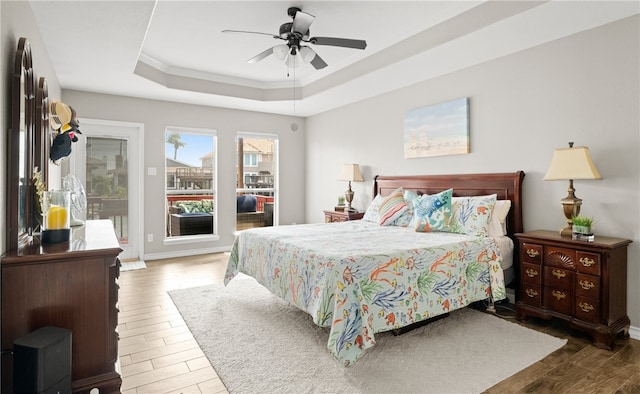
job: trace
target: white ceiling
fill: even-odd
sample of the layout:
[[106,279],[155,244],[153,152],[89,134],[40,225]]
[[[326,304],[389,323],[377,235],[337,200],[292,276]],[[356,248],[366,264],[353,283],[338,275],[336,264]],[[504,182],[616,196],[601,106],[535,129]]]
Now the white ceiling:
[[[309,116],[528,48],[581,31],[640,13],[640,1],[407,1],[148,1],[30,1],[32,10],[62,88],[94,92],[300,116]],[[312,47],[330,66],[317,71],[309,63],[290,70],[272,55],[257,63],[246,63],[255,55],[282,42],[266,35],[221,33],[223,29],[241,30],[277,34],[280,24],[292,21],[286,11],[293,5],[316,17],[310,28],[311,36],[338,37],[367,40],[366,50],[319,46]]]

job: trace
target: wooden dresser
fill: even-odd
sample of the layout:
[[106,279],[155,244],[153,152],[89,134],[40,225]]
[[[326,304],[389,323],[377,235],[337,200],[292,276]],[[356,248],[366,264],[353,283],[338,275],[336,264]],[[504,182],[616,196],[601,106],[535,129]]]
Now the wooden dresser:
[[531,315],[547,319],[554,317],[567,321],[572,327],[587,332],[592,336],[595,346],[611,350],[616,336],[621,333],[626,339],[629,335],[630,320],[627,315],[626,303],[627,297],[627,247],[632,241],[624,239],[596,236],[594,242],[582,241],[560,236],[557,232],[540,230],[516,234],[519,244],[519,262],[520,284],[516,309],[516,316],[521,322]]
[[[11,349],[15,340],[43,326],[54,326],[72,330],[72,387],[74,392],[88,392],[93,388],[98,388],[100,393],[119,393],[122,381],[117,366],[118,357],[117,314],[119,263],[118,256],[121,250],[111,221],[107,220],[88,221],[84,226],[72,228],[72,241],[63,243],[40,245],[37,240],[25,247],[8,252],[1,258],[2,288],[2,350]],[[2,392],[12,392],[12,361],[10,356],[2,356]]]
[[364,216],[364,212],[350,212],[332,211],[324,210],[325,220],[326,223],[338,222],[342,222],[352,220],[360,220]]

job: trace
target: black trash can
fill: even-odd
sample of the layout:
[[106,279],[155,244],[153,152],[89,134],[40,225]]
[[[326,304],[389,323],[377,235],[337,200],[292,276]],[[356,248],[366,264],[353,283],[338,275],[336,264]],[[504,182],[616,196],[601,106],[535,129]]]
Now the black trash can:
[[15,393],[71,393],[72,353],[72,332],[67,329],[57,327],[47,326],[36,330],[14,341],[13,387]]

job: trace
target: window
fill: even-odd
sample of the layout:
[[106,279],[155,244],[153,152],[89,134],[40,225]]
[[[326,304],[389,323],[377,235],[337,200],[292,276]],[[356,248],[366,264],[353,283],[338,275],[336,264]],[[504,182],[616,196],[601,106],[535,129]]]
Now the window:
[[215,131],[207,130],[170,127],[166,129],[165,139],[166,173],[165,197],[167,209],[167,227],[166,234],[168,238],[173,239],[177,237],[211,235],[215,234],[216,225],[215,214],[216,198],[215,194],[216,176],[216,152],[217,148]]
[[277,179],[278,175],[277,156],[278,139],[276,135],[262,134],[237,133],[237,156],[236,173],[237,185],[236,189],[237,209],[236,229],[241,230],[249,228],[271,226],[276,222],[275,208],[277,196]]
[[244,166],[247,167],[257,167],[258,165],[258,155],[255,153],[244,153]]

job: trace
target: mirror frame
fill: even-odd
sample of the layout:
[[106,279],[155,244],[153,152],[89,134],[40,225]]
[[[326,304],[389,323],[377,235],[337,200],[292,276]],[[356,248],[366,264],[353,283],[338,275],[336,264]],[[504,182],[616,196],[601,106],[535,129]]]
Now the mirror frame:
[[[15,65],[12,78],[11,127],[8,134],[7,155],[7,207],[6,250],[17,249],[30,241],[32,234],[32,215],[31,211],[32,197],[33,156],[34,148],[33,144],[35,99],[35,81],[33,72],[31,50],[29,42],[26,38],[21,37],[18,42],[15,59]],[[21,174],[24,179],[21,186]]]
[[42,176],[42,181],[45,186],[46,191],[48,182],[48,165],[51,142],[49,133],[50,129],[49,118],[49,103],[47,82],[45,77],[39,77],[35,100],[35,124],[34,147],[35,153],[33,163],[33,169],[39,169]]
[[[51,143],[50,137],[48,84],[45,77],[39,77],[37,87],[35,99],[35,127],[33,141],[34,152],[33,159],[33,171],[35,174],[36,168],[40,173],[40,180],[44,186],[44,190],[48,190],[48,169],[49,155]],[[41,230],[42,218],[42,213],[40,208],[36,207],[37,201],[35,201],[37,190],[35,183],[35,177],[32,177],[31,194],[34,199],[32,203],[31,223],[33,232]]]

